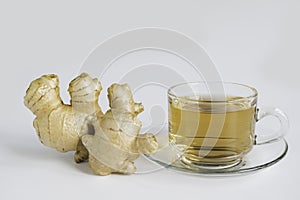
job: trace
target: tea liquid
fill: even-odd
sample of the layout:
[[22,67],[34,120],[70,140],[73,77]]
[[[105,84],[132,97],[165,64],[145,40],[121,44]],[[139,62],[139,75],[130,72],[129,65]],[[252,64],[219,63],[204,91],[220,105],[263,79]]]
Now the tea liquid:
[[[174,100],[169,99],[169,140],[177,147],[184,151],[183,156],[185,160],[194,164],[200,163],[201,164],[206,163],[207,165],[222,164],[233,162],[240,158],[251,149],[254,141],[255,107],[250,105],[239,97],[229,97],[226,102],[212,102],[200,100],[191,97],[181,97],[181,98]],[[240,99],[237,101],[231,101],[229,100]],[[188,100],[192,98],[193,102]]]

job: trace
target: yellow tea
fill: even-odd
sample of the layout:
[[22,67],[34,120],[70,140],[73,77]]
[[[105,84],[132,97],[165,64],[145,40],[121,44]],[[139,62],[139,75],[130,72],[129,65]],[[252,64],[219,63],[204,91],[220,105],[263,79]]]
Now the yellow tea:
[[228,166],[237,164],[236,162],[242,158],[244,154],[250,151],[254,142],[255,108],[255,107],[239,97],[231,97],[227,99],[227,101],[214,102],[199,100],[195,97],[180,97],[176,99],[169,99],[169,141],[184,152],[181,157],[182,161],[192,164],[211,167],[212,166]]

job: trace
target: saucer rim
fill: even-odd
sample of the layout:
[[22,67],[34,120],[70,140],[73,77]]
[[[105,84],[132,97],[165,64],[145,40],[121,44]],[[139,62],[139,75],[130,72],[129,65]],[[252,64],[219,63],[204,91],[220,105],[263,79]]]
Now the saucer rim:
[[[162,166],[167,169],[171,169],[173,171],[182,172],[194,175],[216,176],[224,176],[237,175],[241,175],[249,173],[258,171],[269,167],[272,166],[277,163],[281,160],[287,155],[289,147],[288,143],[284,137],[280,140],[272,143],[283,143],[281,144],[283,147],[283,151],[275,158],[270,161],[257,165],[251,167],[238,169],[230,170],[212,170],[198,169],[186,168],[174,165],[174,163],[172,163],[168,164],[154,158],[150,155],[148,155],[144,154],[145,157],[154,162]],[[245,165],[247,165],[245,161],[244,160]]]

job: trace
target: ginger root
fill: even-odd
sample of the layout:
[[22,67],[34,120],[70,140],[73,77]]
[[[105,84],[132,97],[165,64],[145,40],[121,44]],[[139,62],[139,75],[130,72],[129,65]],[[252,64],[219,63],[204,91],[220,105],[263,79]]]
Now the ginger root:
[[102,89],[100,82],[96,79],[92,79],[88,74],[83,73],[71,82],[68,90],[71,97],[71,105],[67,105],[62,102],[59,89],[59,79],[57,75],[52,74],[43,76],[33,81],[27,90],[24,99],[25,106],[31,110],[36,116],[33,124],[41,142],[48,147],[54,148],[61,152],[74,151],[78,144],[79,140],[82,135],[89,134],[89,128],[92,123],[92,121],[103,114],[98,104],[98,97]]
[[85,146],[89,153],[89,165],[95,174],[106,175],[113,173],[133,174],[136,170],[133,161],[138,158],[141,153],[151,154],[157,150],[158,144],[154,136],[150,133],[139,135],[140,130],[142,125],[140,120],[138,120],[137,115],[144,110],[144,109],[141,103],[135,103],[130,89],[127,84],[122,85],[114,84],[108,88],[108,95],[110,108],[94,125],[95,131],[95,135],[84,135],[82,138],[82,144]]
[[43,144],[49,147],[54,148],[61,152],[76,151],[74,158],[77,163],[87,160],[90,167],[95,174],[102,175],[107,175],[113,173],[117,173],[130,174],[135,172],[136,168],[133,161],[138,158],[141,153],[150,154],[155,152],[158,148],[158,144],[154,136],[149,133],[143,134],[139,134],[142,125],[136,116],[144,110],[142,103],[135,103],[130,89],[127,84],[122,85],[114,84],[108,88],[109,109],[104,116],[98,104],[99,95],[102,89],[100,82],[96,79],[92,79],[88,74],[84,73],[71,81],[68,91],[71,97],[70,105],[64,104],[60,97],[59,84],[59,80],[57,76],[53,74],[43,76],[33,81],[27,90],[24,99],[25,106],[31,110],[36,116],[33,124],[40,140]]

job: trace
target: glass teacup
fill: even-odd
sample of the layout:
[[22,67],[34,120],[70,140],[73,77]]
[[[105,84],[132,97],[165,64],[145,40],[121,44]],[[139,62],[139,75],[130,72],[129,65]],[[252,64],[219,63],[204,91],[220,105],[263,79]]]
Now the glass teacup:
[[[272,142],[281,139],[288,128],[288,121],[286,116],[280,109],[271,107],[260,109],[257,108],[257,90],[251,87],[242,84],[221,82],[196,82],[194,83],[185,83],[173,86],[168,91],[169,113],[168,121],[169,125],[169,140],[174,147],[180,152],[179,159],[184,163],[188,165],[208,169],[226,169],[238,165],[246,154],[252,149],[253,145],[257,145]],[[259,136],[256,139],[255,130],[255,123],[267,116],[274,116],[280,120],[280,130],[273,134],[264,138]]]

